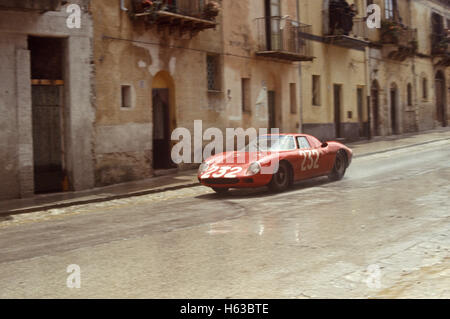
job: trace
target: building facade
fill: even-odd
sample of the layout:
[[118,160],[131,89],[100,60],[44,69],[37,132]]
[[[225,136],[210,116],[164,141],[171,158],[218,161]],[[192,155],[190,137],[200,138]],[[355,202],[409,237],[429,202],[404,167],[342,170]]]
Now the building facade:
[[373,135],[389,135],[421,131],[447,125],[448,121],[449,76],[448,63],[449,53],[448,36],[447,32],[450,13],[448,1],[427,1],[388,0],[384,1],[371,1],[382,7],[382,22],[381,29],[370,31],[370,39],[371,43],[369,65],[371,89],[371,126]]
[[[225,132],[225,128],[279,128],[281,132],[305,132],[323,139],[355,140],[372,136],[415,132],[447,125],[450,118],[450,47],[449,43],[450,5],[448,0],[252,0],[246,1],[174,0],[155,1],[125,0],[22,1],[0,0],[0,109],[3,115],[0,119],[0,200],[30,196],[40,193],[85,189],[146,178],[173,168],[187,168],[191,165],[175,166],[171,160],[172,131],[182,126],[194,133],[194,121],[202,120],[202,131],[214,126]],[[381,10],[381,28],[369,29],[366,22],[367,7],[376,3]]]

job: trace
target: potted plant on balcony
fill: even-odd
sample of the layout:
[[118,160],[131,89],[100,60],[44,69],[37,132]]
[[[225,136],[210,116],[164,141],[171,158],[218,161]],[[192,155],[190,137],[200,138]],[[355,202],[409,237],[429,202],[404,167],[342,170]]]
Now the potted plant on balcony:
[[402,30],[402,26],[398,23],[394,21],[388,20],[383,20],[381,26],[381,41],[382,43],[391,44],[398,44],[400,35]]
[[450,43],[450,38],[446,37],[443,37],[439,40],[434,43],[433,46],[433,51],[436,53],[444,53],[447,51],[449,43]]
[[209,1],[205,6],[203,12],[203,18],[207,19],[208,20],[214,21],[215,19],[218,15],[220,11],[220,6],[218,2],[214,1]]

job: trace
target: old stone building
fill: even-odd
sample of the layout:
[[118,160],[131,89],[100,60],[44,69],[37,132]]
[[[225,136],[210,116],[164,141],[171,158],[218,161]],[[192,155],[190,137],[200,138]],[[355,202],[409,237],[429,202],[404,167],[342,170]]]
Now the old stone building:
[[87,9],[87,1],[72,1],[80,9],[80,28],[68,28],[67,18],[71,15],[66,11],[68,5],[62,6],[61,1],[50,0],[32,1],[15,1],[1,0],[0,5],[0,113],[0,199],[24,197],[43,192],[54,192],[71,189],[78,190],[94,187],[93,155],[92,148],[95,111],[92,102],[92,67],[92,25]]
[[449,78],[449,55],[448,36],[445,31],[449,28],[450,10],[449,1],[399,0],[387,0],[385,1],[371,1],[382,7],[382,20],[381,29],[370,31],[369,38],[371,42],[369,63],[371,90],[372,112],[371,126],[373,135],[388,135],[427,130],[440,126],[447,125],[448,118]]

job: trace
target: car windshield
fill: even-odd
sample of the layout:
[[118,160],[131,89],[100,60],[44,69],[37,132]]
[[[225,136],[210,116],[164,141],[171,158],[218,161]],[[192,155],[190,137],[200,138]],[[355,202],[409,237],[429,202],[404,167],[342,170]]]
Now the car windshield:
[[259,151],[284,151],[291,150],[295,149],[295,142],[293,136],[279,135],[272,135],[268,136],[261,136],[247,144],[244,151],[246,152]]

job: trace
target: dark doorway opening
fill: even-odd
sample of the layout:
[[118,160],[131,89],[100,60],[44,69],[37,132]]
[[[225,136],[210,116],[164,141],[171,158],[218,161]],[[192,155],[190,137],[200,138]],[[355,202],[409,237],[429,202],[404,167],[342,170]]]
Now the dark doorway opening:
[[60,38],[29,37],[28,46],[31,55],[32,109],[33,144],[35,193],[45,193],[67,191],[69,187],[69,180],[65,169],[64,152],[64,120],[63,97],[64,88],[63,73],[63,64],[64,40]]
[[359,136],[361,137],[366,136],[367,132],[366,134],[364,123],[363,115],[364,99],[364,89],[360,87],[358,87],[357,90],[357,106],[358,112],[359,132]]
[[373,120],[373,133],[376,137],[380,135],[380,131],[379,126],[380,126],[379,115],[379,87],[377,82],[372,83],[371,93]]
[[391,125],[392,135],[394,135],[398,134],[397,107],[397,86],[393,85],[390,90],[391,110],[390,115],[391,113]]
[[334,84],[334,119],[335,131],[335,135],[336,139],[341,137],[341,100],[342,92],[341,94],[342,89],[342,85],[336,84]]
[[441,71],[437,71],[435,79],[436,101],[437,120],[443,127],[447,126],[446,115],[446,88],[445,77]]
[[276,115],[277,117],[276,108],[276,99],[275,101],[276,96],[275,91],[268,91],[268,102],[269,122],[269,129],[279,128],[277,126]]
[[153,115],[153,169],[169,169],[175,167],[171,159],[171,143],[170,118],[169,89],[165,88],[152,89]]

